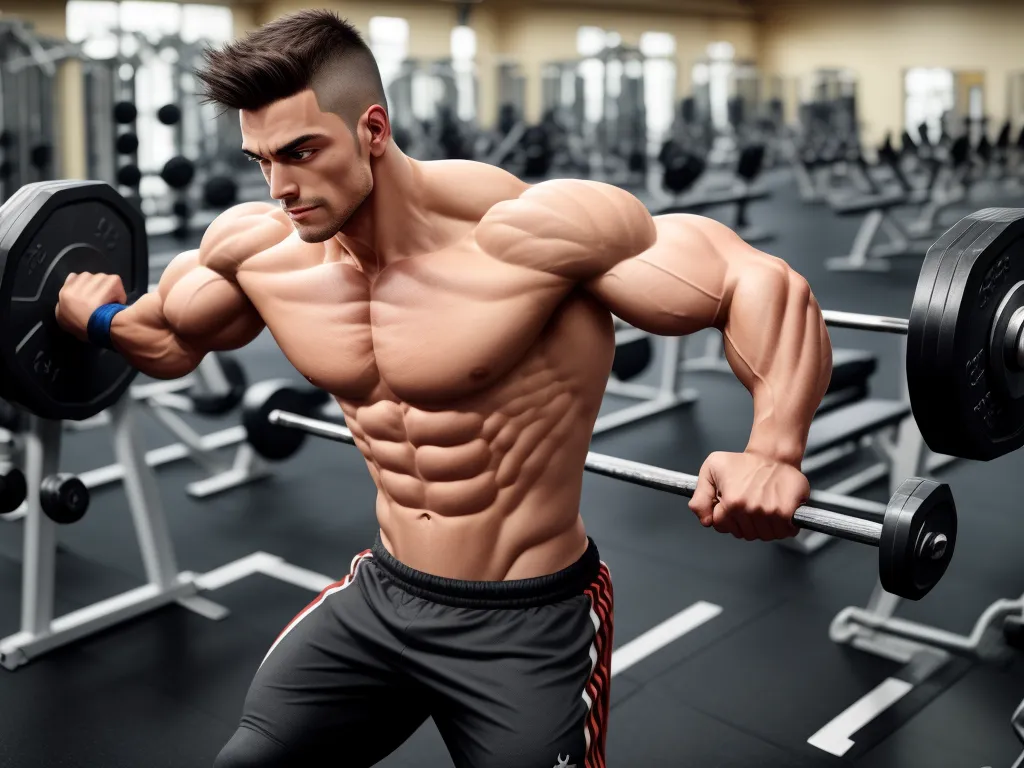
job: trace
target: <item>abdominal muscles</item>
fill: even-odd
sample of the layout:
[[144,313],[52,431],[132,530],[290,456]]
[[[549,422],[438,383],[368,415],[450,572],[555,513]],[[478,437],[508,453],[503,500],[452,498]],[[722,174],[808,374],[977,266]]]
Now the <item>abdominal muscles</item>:
[[387,366],[380,360],[381,378],[371,397],[361,402],[338,400],[378,488],[377,513],[385,546],[409,567],[452,578],[490,580],[538,575],[570,564],[586,541],[579,515],[582,469],[610,367],[613,345],[608,316],[586,299],[570,299],[562,306],[524,357],[496,382],[467,396],[463,391],[450,405],[433,396],[429,408],[404,402],[387,384]]

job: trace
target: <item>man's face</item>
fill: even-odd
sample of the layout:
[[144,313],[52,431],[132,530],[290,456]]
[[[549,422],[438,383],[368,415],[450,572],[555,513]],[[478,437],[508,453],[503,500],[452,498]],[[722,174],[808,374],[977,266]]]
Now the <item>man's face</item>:
[[321,112],[313,90],[306,90],[256,111],[241,111],[240,118],[244,152],[260,165],[270,187],[271,196],[287,211],[301,239],[307,242],[322,242],[336,235],[373,188],[369,151],[360,151],[357,139],[341,117],[331,112]]

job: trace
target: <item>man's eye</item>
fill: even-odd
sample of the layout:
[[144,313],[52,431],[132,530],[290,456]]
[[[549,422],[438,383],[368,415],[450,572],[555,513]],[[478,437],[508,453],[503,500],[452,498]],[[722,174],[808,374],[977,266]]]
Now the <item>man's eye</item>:
[[290,157],[292,160],[299,161],[306,159],[311,153],[312,155],[313,150],[299,150],[290,154]]

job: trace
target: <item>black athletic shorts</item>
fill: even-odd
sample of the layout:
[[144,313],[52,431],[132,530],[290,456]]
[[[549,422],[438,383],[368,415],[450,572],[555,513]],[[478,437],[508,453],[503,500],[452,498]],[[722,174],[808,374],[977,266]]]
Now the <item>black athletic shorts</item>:
[[504,582],[468,582],[434,577],[406,567],[387,552],[378,538],[373,547],[355,557],[345,579],[327,588],[284,629],[260,666],[249,691],[238,731],[218,756],[215,768],[370,767],[399,747],[428,717],[433,718],[457,768],[604,768],[613,634],[613,594],[609,572],[592,541],[579,561],[551,576]]

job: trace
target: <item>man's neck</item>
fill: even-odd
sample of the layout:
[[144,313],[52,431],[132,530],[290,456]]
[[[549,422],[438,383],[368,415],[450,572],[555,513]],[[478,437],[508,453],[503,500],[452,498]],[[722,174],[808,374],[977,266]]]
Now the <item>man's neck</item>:
[[422,170],[417,162],[406,156],[393,145],[383,156],[372,160],[374,187],[367,198],[341,229],[337,237],[360,261],[369,266],[374,265],[378,271],[393,263],[433,248],[435,235],[429,221],[429,197],[426,193]]

